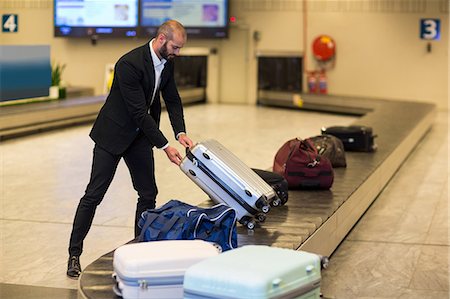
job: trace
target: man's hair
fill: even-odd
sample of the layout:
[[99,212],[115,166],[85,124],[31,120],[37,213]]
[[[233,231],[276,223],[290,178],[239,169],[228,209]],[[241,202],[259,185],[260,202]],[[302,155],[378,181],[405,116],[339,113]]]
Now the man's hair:
[[156,36],[160,36],[158,35],[163,34],[167,37],[168,40],[172,40],[174,32],[178,32],[184,36],[185,39],[187,36],[185,29],[182,24],[177,21],[173,20],[169,20],[164,23],[159,27],[157,31]]

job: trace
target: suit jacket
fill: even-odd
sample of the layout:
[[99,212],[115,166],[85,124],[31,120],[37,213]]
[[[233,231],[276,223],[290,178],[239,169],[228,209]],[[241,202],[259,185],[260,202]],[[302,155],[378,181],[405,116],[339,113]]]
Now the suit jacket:
[[155,74],[149,44],[146,44],[131,51],[120,58],[115,66],[114,77],[111,89],[105,103],[101,109],[92,129],[90,135],[97,145],[114,154],[120,154],[124,152],[141,131],[147,138],[152,146],[161,147],[169,142],[159,129],[159,125],[161,110],[160,93],[161,91],[175,136],[181,132],[186,132],[182,104],[176,86],[174,78],[174,68],[173,61],[167,61],[161,76],[160,85],[152,105],[150,105],[155,83]]

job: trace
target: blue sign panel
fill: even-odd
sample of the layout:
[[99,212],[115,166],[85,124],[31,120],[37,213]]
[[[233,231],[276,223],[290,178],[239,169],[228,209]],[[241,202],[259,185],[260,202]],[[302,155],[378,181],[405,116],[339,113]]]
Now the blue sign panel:
[[16,14],[6,14],[2,15],[2,32],[7,33],[14,32],[18,32],[18,15]]
[[10,100],[48,96],[51,82],[50,46],[15,46],[8,45],[0,47],[0,102]]
[[421,39],[432,40],[439,40],[440,38],[440,19],[421,19],[420,22],[420,37]]

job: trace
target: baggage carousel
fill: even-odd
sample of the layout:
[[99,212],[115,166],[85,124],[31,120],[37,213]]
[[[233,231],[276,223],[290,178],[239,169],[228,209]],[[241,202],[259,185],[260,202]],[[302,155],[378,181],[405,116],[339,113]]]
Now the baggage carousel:
[[[52,100],[47,98],[16,100],[9,102],[0,102],[0,140],[7,139],[43,131],[75,125],[84,123],[93,122],[97,116],[98,112],[106,100],[106,95],[92,96],[93,90],[86,92],[76,88],[72,88],[68,93],[69,99]],[[206,88],[181,88],[179,92],[184,105],[206,101]],[[161,101],[163,108],[165,101]]]
[[[352,124],[370,126],[378,136],[375,140],[378,147],[375,153],[346,152],[348,168],[335,168],[335,180],[331,190],[321,191],[289,191],[289,202],[284,206],[272,209],[267,220],[251,231],[240,225],[238,227],[238,245],[259,244],[308,251],[323,255],[330,256],[382,190],[412,150],[432,126],[436,107],[432,104],[417,102],[404,102],[363,98],[313,95],[289,96],[272,94],[269,98],[260,97],[259,104],[283,107],[290,109],[305,109],[335,113],[347,113],[362,116]],[[83,298],[118,298],[113,291],[114,282],[111,276],[113,270],[112,263],[113,250],[86,267],[79,279],[79,295]],[[204,201],[203,206],[211,205],[210,201]]]

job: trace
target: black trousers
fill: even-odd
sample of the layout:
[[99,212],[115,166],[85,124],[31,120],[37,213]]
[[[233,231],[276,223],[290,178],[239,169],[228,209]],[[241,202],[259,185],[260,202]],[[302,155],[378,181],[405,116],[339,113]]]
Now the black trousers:
[[102,201],[111,183],[117,168],[120,159],[123,158],[130,172],[133,185],[138,194],[137,204],[135,218],[135,236],[139,235],[140,230],[137,224],[141,213],[147,209],[151,208],[155,208],[157,189],[154,172],[154,159],[152,149],[146,137],[140,134],[136,139],[124,153],[120,155],[114,155],[103,149],[96,144],[94,148],[91,176],[84,195],[81,199],[77,208],[73,224],[69,247],[69,254],[78,256],[81,255],[83,248],[83,242],[92,224],[95,212],[97,207]]

